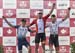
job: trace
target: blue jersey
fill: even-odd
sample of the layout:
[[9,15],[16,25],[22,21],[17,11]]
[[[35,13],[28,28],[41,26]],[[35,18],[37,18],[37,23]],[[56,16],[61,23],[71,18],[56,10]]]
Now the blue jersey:
[[25,38],[28,30],[29,32],[30,30],[26,25],[25,27],[19,26],[15,26],[16,29],[17,27],[17,32],[18,38]]

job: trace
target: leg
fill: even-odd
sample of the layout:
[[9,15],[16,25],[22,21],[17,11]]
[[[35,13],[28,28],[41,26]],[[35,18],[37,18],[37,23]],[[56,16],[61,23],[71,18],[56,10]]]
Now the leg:
[[22,50],[19,50],[19,53],[22,53]]
[[59,53],[59,46],[58,35],[56,35],[54,43],[56,51],[56,53]]
[[42,42],[43,53],[45,53],[45,41]]
[[39,43],[35,43],[35,53],[38,53]]
[[52,53],[53,49],[53,45],[54,41],[53,43],[54,38],[52,34],[51,34],[49,38],[49,45],[50,53]]
[[55,47],[56,51],[56,53],[59,53],[59,47]]
[[50,53],[52,53],[53,49],[53,44],[49,44],[49,47]]
[[23,44],[23,45],[27,47],[28,51],[28,53],[31,53],[31,48],[29,43],[26,39],[25,37]]
[[20,39],[18,39],[18,52],[21,53],[22,53],[22,40]]
[[26,47],[28,48],[28,53],[31,53],[31,47],[30,46]]
[[22,53],[22,47],[18,47],[18,52],[21,53]]
[[45,48],[46,38],[45,33],[42,33],[41,36],[41,40],[43,51],[43,53],[45,53]]
[[39,44],[40,40],[40,34],[36,34],[35,39],[35,53],[38,53]]

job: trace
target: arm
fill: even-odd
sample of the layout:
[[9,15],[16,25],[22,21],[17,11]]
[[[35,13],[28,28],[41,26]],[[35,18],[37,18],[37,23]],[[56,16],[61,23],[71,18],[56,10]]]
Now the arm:
[[3,16],[3,18],[9,26],[13,27],[14,28],[16,27],[14,26],[8,22],[6,18]]
[[48,15],[45,16],[44,19],[47,19],[52,13],[55,7],[55,3],[54,2],[51,10],[48,14]]
[[28,31],[33,33],[33,32],[37,32],[35,30],[33,31],[32,30],[28,28]]
[[49,13],[49,15],[51,15],[55,7],[55,3],[54,2],[51,10]]
[[63,18],[65,19],[63,19],[57,23],[58,25],[64,21],[68,18],[69,18],[70,8],[68,8],[67,15]]
[[50,27],[50,23],[47,23],[45,27],[46,28]]
[[64,21],[68,18],[69,18],[70,8],[68,8],[67,14],[64,18],[64,19],[61,20]]
[[35,24],[36,23],[36,19],[32,21],[32,23],[27,27],[29,27]]
[[45,28],[48,28],[50,26],[45,26]]

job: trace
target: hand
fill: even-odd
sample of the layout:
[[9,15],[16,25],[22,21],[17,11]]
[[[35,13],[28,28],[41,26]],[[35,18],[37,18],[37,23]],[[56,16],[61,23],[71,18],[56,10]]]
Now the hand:
[[68,9],[69,10],[71,10],[70,6]]
[[53,3],[53,7],[55,7],[55,5],[57,4]]
[[2,16],[3,19],[6,19],[4,18],[6,17]]
[[29,25],[26,26],[29,28]]
[[32,33],[36,32],[36,30],[33,30]]

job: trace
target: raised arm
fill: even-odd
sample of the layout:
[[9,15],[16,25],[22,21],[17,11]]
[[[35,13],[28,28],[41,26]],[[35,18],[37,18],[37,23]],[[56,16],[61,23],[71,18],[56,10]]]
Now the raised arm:
[[49,15],[51,15],[55,7],[55,3],[54,2],[51,10],[49,13]]
[[48,14],[48,15],[45,16],[44,19],[47,19],[52,13],[55,7],[55,3],[54,2],[52,8]]
[[9,26],[15,28],[15,26],[14,26],[9,22],[7,21],[6,17],[2,16],[3,18]]
[[32,25],[36,24],[37,19],[36,19],[32,21],[28,27],[32,26]]
[[64,18],[64,19],[61,20],[64,21],[68,18],[69,18],[69,16],[71,8],[68,8],[67,14]]

